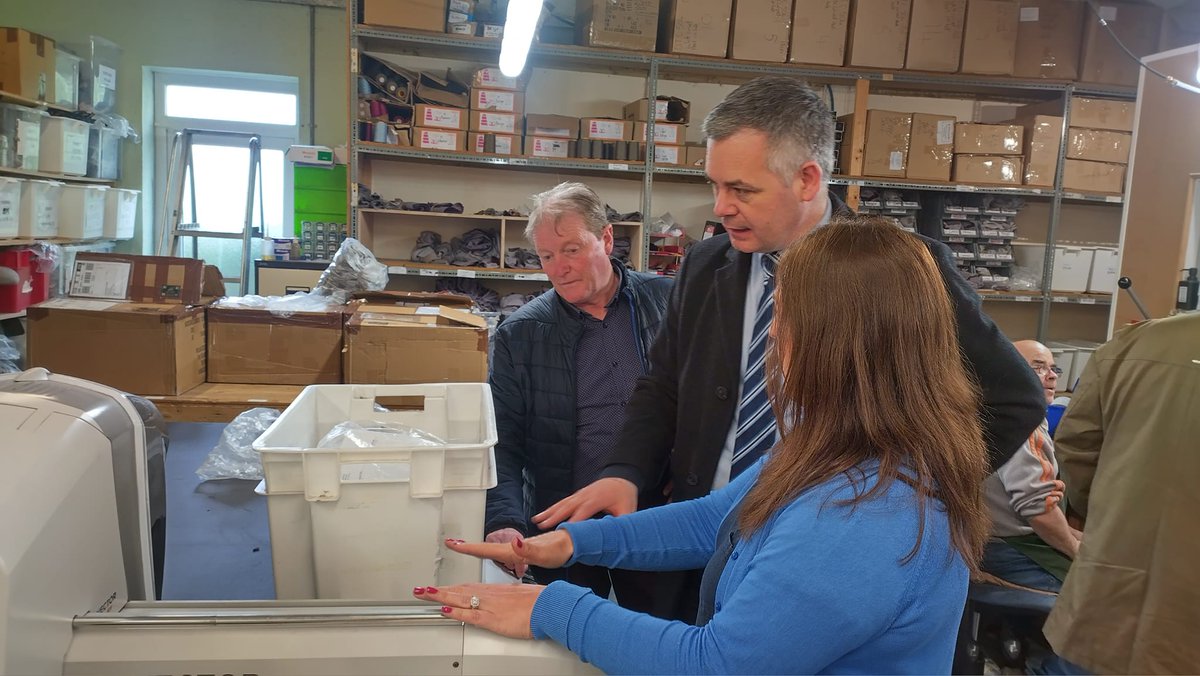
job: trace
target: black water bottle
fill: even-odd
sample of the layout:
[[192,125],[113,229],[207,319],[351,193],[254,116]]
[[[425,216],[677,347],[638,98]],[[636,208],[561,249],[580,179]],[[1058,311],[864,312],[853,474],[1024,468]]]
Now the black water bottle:
[[1188,274],[1184,279],[1179,282],[1176,309],[1185,311],[1196,310],[1200,299],[1200,280],[1197,268],[1190,268],[1182,270]]

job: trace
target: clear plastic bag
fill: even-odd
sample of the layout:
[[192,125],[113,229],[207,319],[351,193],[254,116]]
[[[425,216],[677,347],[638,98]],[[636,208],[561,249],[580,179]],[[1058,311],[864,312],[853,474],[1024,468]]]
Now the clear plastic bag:
[[259,454],[252,448],[252,444],[280,415],[279,410],[267,408],[254,408],[239,415],[226,426],[217,445],[214,447],[196,473],[203,481],[225,479],[240,479],[257,480],[263,478],[263,471]]
[[22,356],[21,350],[12,339],[6,336],[0,335],[0,360],[17,362],[21,360]]
[[388,271],[387,266],[379,262],[367,248],[354,238],[344,239],[334,255],[329,266],[322,274],[316,287],[310,295],[330,297],[337,304],[343,304],[349,301],[355,293],[365,291],[380,291],[386,287],[388,280]]
[[50,273],[57,269],[63,257],[63,247],[57,244],[40,241],[30,247],[34,252],[33,259],[33,264],[36,270],[40,273]]
[[392,447],[401,448],[443,446],[446,442],[435,435],[422,430],[398,423],[375,421],[367,421],[363,423],[348,421],[334,426],[318,443],[317,449]]
[[0,374],[19,373],[23,371],[16,362],[5,360],[0,360]]
[[1035,291],[1040,291],[1042,283],[1042,270],[1028,267],[1018,266],[1013,266],[1009,285],[1012,290]]
[[341,304],[331,297],[312,293],[298,293],[285,296],[269,296],[265,297],[256,295],[229,297],[222,298],[213,304],[214,307],[223,308],[249,309],[266,310],[277,316],[286,318],[298,312],[328,312],[334,310]]

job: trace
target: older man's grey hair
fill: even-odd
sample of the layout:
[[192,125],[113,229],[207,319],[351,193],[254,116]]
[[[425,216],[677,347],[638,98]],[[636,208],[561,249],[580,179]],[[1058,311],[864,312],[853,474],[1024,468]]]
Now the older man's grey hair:
[[535,229],[542,223],[556,225],[565,215],[577,215],[582,219],[588,231],[600,238],[608,222],[605,207],[596,192],[586,185],[578,182],[563,182],[548,190],[531,197],[532,206],[528,222],[524,232],[526,239],[532,242]]
[[768,144],[768,168],[789,183],[805,161],[815,161],[822,170],[824,180],[832,174],[833,160],[834,125],[830,109],[818,95],[800,80],[784,76],[767,76],[751,80],[731,93],[708,114],[703,123],[705,139],[723,140],[742,130],[751,129],[765,133]]

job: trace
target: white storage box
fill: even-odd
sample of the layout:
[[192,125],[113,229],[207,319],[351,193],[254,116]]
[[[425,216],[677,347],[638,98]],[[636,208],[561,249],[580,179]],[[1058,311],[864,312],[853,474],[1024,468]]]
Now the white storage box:
[[20,204],[22,180],[8,177],[0,177],[0,238],[14,238],[18,236],[19,228]]
[[1117,294],[1117,281],[1119,277],[1119,254],[1116,249],[1108,248],[1095,248],[1088,289],[1089,292]]
[[1055,254],[1051,287],[1052,291],[1065,292],[1087,292],[1094,253],[1094,249],[1068,246],[1057,246]]
[[1068,390],[1073,382],[1072,373],[1077,355],[1077,349],[1075,346],[1065,343],[1052,342],[1047,345],[1051,352],[1058,367],[1063,370],[1056,384],[1056,392],[1063,392]]
[[0,103],[0,166],[33,171],[37,171],[39,167],[39,149],[41,129],[41,120],[48,115],[45,111],[7,103]]
[[1090,359],[1100,344],[1095,342],[1079,340],[1069,340],[1064,342],[1076,350],[1075,357],[1069,372],[1064,366],[1064,373],[1061,379],[1067,379],[1066,390],[1074,391]]
[[103,236],[104,230],[105,207],[107,186],[74,185],[68,184],[63,186],[59,202],[58,225],[58,235],[63,238],[78,239],[95,239]]
[[[409,601],[413,587],[478,582],[481,578],[481,561],[446,550],[444,538],[482,539],[486,490],[496,485],[493,451],[497,436],[490,388],[482,382],[420,385],[316,385],[307,387],[252,447],[261,454],[266,487],[276,593],[278,599],[321,598]],[[345,421],[401,423],[434,434],[448,443],[437,447],[320,449],[315,446],[336,425]],[[376,401],[394,410],[375,412]],[[404,410],[396,410],[396,398],[403,399]]]
[[124,240],[133,238],[135,232],[137,207],[140,191],[126,189],[110,188],[106,194],[106,202],[103,238]]
[[60,194],[65,184],[56,181],[40,180],[22,180],[18,236],[24,238],[52,238],[58,236],[58,219]]
[[91,127],[87,122],[69,118],[48,116],[43,118],[41,124],[40,148],[38,165],[40,171],[73,175],[84,175],[87,170],[89,132]]

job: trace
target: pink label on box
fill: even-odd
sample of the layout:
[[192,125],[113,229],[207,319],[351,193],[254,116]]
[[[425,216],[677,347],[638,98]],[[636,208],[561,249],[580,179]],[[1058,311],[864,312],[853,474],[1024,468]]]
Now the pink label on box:
[[595,139],[614,140],[619,141],[625,139],[625,122],[616,120],[606,120],[594,119],[590,121],[588,133],[589,138]]
[[479,115],[479,123],[480,131],[496,133],[514,134],[516,127],[516,116],[512,114],[502,113],[493,113],[481,112]]
[[461,127],[461,115],[463,111],[456,109],[425,107],[422,120],[425,126],[430,126],[457,129]]
[[455,133],[449,132],[442,132],[426,130],[421,130],[420,141],[420,147],[427,149],[455,150],[457,146],[457,137]]
[[569,157],[569,142],[564,139],[535,138],[533,141],[532,151],[531,155],[542,157],[548,157],[565,158]]

